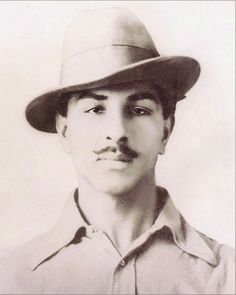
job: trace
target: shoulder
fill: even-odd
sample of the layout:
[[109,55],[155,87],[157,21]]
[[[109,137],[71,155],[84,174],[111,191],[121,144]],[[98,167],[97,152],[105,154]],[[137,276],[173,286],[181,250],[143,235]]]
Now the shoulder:
[[221,243],[220,243],[213,239],[202,233],[198,232],[202,238],[208,246],[214,253],[217,259],[218,264],[222,265],[227,269],[225,270],[230,269],[235,266],[235,249],[232,247],[228,245]]
[[27,281],[32,271],[32,263],[37,255],[38,249],[45,246],[43,242],[48,233],[45,233],[33,238],[22,245],[18,247],[5,256],[0,260],[0,294],[19,294],[23,293],[27,288]]
[[211,250],[213,251],[216,256],[218,260],[218,262],[235,262],[235,249],[232,247],[228,245],[221,243],[220,243],[206,235],[201,232],[197,231],[198,233]]
[[38,254],[38,249],[43,245],[44,247],[44,241],[48,239],[47,238],[50,232],[46,232],[33,237],[19,246],[14,249],[8,254],[1,258],[0,263],[0,269],[1,269],[3,265],[5,267],[12,264],[23,266],[27,266],[27,264],[30,264],[34,256]]
[[198,233],[204,241],[214,254],[216,259],[217,264],[214,268],[214,271],[212,271],[211,280],[209,280],[209,285],[214,284],[217,289],[219,294],[235,294],[235,249],[228,245],[220,243],[204,234],[200,232]]

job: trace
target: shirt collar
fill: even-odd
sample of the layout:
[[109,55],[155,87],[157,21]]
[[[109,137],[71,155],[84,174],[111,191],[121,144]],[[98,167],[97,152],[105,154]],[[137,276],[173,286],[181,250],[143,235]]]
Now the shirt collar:
[[171,230],[173,237],[174,241],[179,248],[188,253],[201,259],[214,266],[218,266],[218,262],[214,253],[208,245],[204,240],[200,233],[191,226],[186,221],[174,205],[166,189],[161,187],[157,187],[158,194],[162,199],[166,197],[166,202],[155,223],[152,228],[153,233],[154,232],[166,226]]
[[[197,231],[188,224],[176,208],[173,203],[167,191],[163,188],[157,186],[157,194],[159,198],[166,201],[157,219],[149,231],[153,233],[161,229],[166,226],[170,229],[175,243],[182,250],[207,262],[214,266],[218,265],[215,255]],[[78,190],[71,194],[66,203],[63,211],[57,223],[53,229],[48,232],[41,235],[34,240],[37,246],[37,251],[30,261],[30,266],[31,270],[35,269],[45,260],[64,247],[72,242],[79,230],[84,227],[88,227],[88,226],[75,203],[78,202]]]
[[75,202],[75,198],[74,197],[78,191],[73,190],[66,202],[64,208],[60,217],[55,226],[49,231],[40,235],[34,239],[34,245],[37,245],[37,250],[35,254],[31,256],[30,263],[30,269],[33,270],[39,266],[45,259],[61,249],[70,243],[74,238],[79,230],[84,226],[87,226],[84,220],[79,212]]

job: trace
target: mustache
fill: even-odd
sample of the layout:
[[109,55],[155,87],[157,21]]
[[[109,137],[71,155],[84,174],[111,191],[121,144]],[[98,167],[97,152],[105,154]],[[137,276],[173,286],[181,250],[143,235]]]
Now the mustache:
[[112,146],[108,146],[104,148],[102,148],[98,150],[94,150],[94,152],[98,155],[100,155],[107,152],[111,152],[116,153],[118,151],[119,151],[123,154],[129,157],[133,158],[137,158],[139,155],[138,153],[126,145],[121,145],[117,147]]

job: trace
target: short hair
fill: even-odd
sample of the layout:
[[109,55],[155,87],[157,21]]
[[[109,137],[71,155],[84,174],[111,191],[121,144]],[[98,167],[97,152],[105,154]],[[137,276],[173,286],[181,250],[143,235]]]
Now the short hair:
[[[176,105],[176,95],[170,93],[167,88],[165,88],[154,83],[155,90],[157,91],[158,95],[158,97],[162,106],[163,112],[163,118],[166,119],[170,117],[171,116],[173,117],[175,113]],[[81,95],[81,98],[86,91],[87,90],[79,90],[75,91],[70,91],[63,93],[59,94],[59,97],[56,104],[56,109],[57,113],[58,113],[64,117],[66,117],[68,108],[69,102],[75,95],[79,98]]]

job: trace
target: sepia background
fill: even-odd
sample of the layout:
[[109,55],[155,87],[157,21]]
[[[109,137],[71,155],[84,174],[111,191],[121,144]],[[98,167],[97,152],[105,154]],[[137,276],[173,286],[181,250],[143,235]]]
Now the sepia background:
[[234,218],[235,214],[234,193],[234,143],[234,112],[235,108],[234,87],[235,76],[234,71],[235,64],[234,55],[234,1],[84,1],[42,1],[10,2],[1,0],[0,5],[0,187],[0,257],[32,237],[51,228],[57,220],[69,194],[76,185],[75,175],[69,158],[61,149],[57,136],[36,131],[27,124],[24,115],[25,106],[34,97],[57,87],[59,77],[61,48],[66,27],[76,15],[89,8],[126,7],[135,13],[145,23],[162,55],[186,55],[196,58],[201,64],[201,76],[194,88],[189,91],[186,99],[178,103],[175,128],[168,145],[166,154],[159,159],[156,171],[158,183],[168,189],[177,207],[192,226],[220,242],[234,246]]

